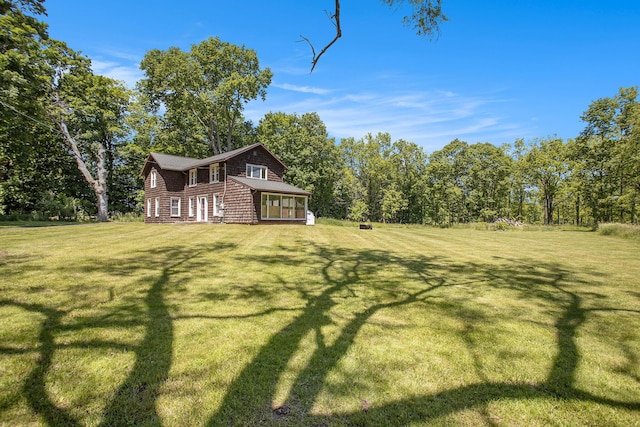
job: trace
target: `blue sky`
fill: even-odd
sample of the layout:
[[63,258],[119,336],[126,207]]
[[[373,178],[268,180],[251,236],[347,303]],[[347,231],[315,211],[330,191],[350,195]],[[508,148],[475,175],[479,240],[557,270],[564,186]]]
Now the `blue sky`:
[[316,111],[334,138],[362,137],[368,133],[389,132],[393,140],[404,139],[422,146],[427,153],[440,149],[456,137],[469,143],[489,142],[495,145],[555,135],[565,139],[577,136],[584,126],[579,117],[593,100],[616,95],[619,87],[640,86],[640,0],[443,0],[443,7],[450,20],[442,25],[440,37],[432,41],[418,36],[401,22],[407,8],[393,9],[376,0],[342,0],[341,16],[343,36],[323,57],[310,75],[311,51],[300,35],[312,41],[318,50],[335,36],[324,10],[333,11],[334,0],[236,0],[232,1],[198,0],[180,2],[159,0],[47,0],[49,34],[92,58],[94,71],[132,84],[143,75],[137,65],[148,50],[175,46],[185,50],[211,36],[256,50],[261,66],[272,69],[274,76],[265,101],[254,101],[247,105],[244,114],[256,124],[269,111],[301,114]]

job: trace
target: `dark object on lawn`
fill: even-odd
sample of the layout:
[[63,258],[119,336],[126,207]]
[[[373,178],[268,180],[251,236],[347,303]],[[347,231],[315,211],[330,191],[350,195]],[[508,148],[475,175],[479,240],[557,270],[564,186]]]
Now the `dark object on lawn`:
[[360,224],[359,227],[361,229],[372,230],[372,224]]
[[290,408],[287,406],[282,406],[273,410],[273,413],[277,416],[285,416],[289,414],[290,412]]

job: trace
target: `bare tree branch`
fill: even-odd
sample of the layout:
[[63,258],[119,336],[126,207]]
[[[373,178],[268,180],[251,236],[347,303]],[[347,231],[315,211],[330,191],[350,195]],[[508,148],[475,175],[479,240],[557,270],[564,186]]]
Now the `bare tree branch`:
[[312,61],[312,65],[310,73],[312,73],[320,58],[324,54],[342,35],[341,27],[340,22],[340,0],[335,0],[335,10],[333,14],[328,16],[329,18],[336,28],[336,34],[333,40],[329,43],[316,55],[316,53],[313,45],[308,38],[301,35],[302,40],[308,43],[312,51],[313,57]]
[[[384,3],[392,7],[395,5],[399,6],[407,1],[411,7],[412,11],[411,15],[404,16],[403,22],[406,26],[413,27],[417,35],[432,38],[440,34],[440,23],[448,21],[448,17],[443,13],[441,4],[443,0],[380,0]],[[312,73],[321,57],[342,35],[340,20],[340,0],[335,0],[335,10],[333,14],[325,11],[336,29],[336,34],[333,40],[329,43],[317,54],[313,45],[309,39],[301,35],[301,41],[305,41],[310,46],[313,56],[310,73]]]

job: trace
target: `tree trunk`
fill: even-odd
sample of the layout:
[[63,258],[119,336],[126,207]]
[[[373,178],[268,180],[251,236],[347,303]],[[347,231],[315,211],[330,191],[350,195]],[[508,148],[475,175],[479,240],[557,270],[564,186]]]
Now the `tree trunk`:
[[70,134],[64,121],[56,121],[56,124],[62,133],[67,144],[71,149],[78,168],[87,182],[93,189],[97,199],[98,220],[102,222],[108,221],[108,203],[107,180],[106,155],[106,150],[103,144],[97,143],[98,148],[97,157],[97,181],[92,175],[82,158],[81,153],[74,138]]
[[98,217],[98,221],[103,222],[108,221],[108,197],[106,192],[96,193],[97,199]]
[[553,223],[553,197],[549,195],[546,195],[544,201],[544,206],[545,216],[544,220],[547,225],[552,225]]
[[106,166],[107,160],[107,151],[103,144],[98,144],[97,169],[97,181],[93,186],[97,198],[98,218],[99,222],[104,222],[108,221],[108,187],[107,182],[108,174],[108,170]]

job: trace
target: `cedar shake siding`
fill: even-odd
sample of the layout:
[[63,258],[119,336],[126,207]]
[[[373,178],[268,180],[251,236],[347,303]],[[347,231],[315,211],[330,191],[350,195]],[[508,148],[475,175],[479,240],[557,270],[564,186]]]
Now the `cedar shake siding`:
[[[305,224],[307,201],[311,193],[284,183],[283,178],[286,167],[280,160],[260,143],[204,159],[197,159],[154,153],[150,153],[143,169],[145,197],[145,208],[144,219],[146,223],[161,223],[192,222],[256,224],[261,223],[290,223]],[[262,215],[263,202],[269,198],[271,218],[266,219],[269,215]],[[212,172],[213,165],[218,165],[218,173]],[[304,218],[301,218],[301,212],[304,204]],[[289,207],[296,204],[297,210]]]
[[[256,209],[251,189],[233,180],[229,179],[227,183],[227,194],[225,198],[225,222],[232,223],[257,224],[260,211]],[[228,206],[233,206],[233,208],[227,209]]]

